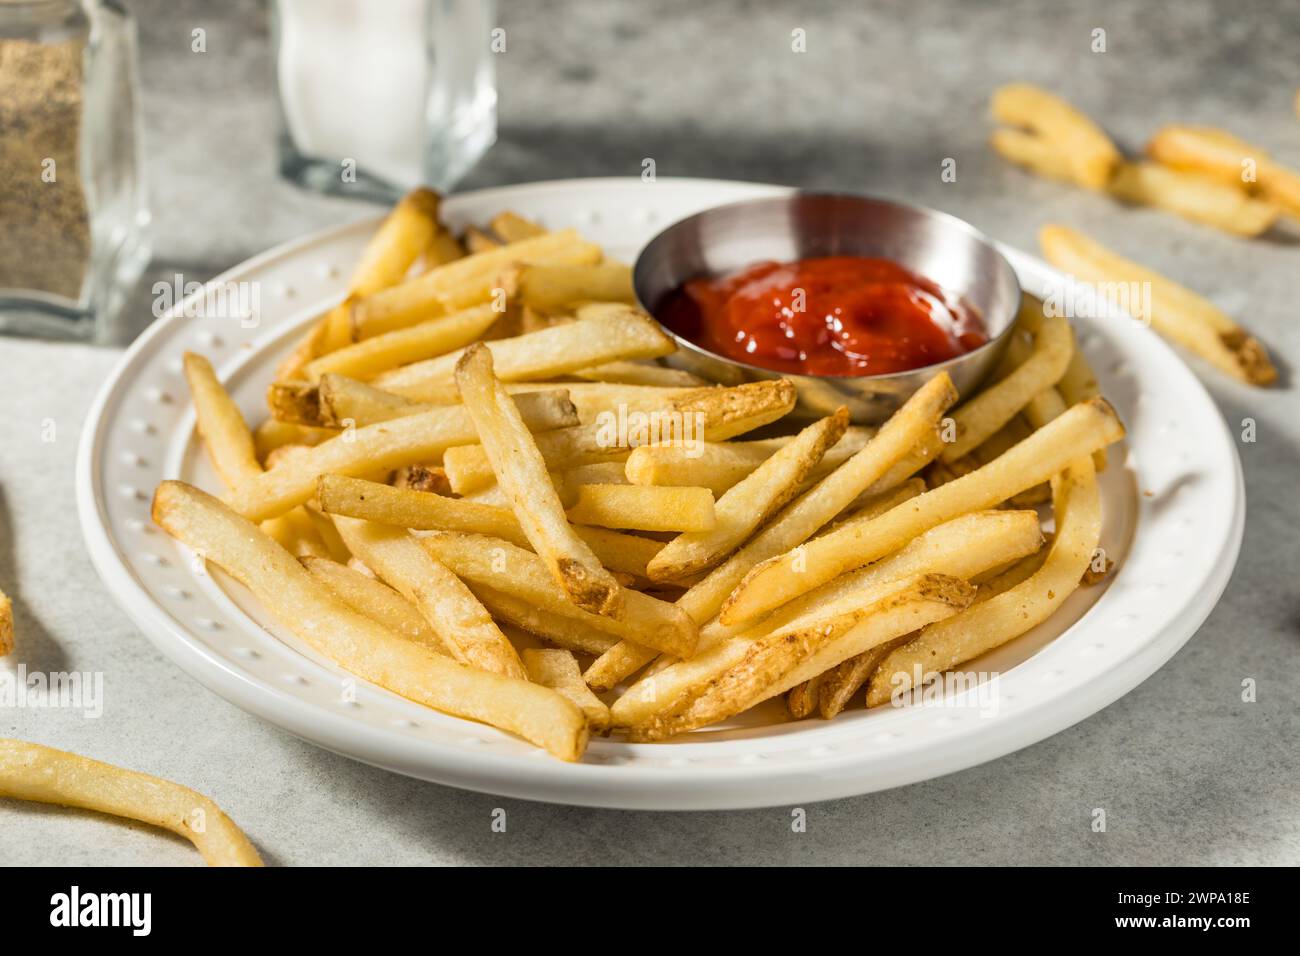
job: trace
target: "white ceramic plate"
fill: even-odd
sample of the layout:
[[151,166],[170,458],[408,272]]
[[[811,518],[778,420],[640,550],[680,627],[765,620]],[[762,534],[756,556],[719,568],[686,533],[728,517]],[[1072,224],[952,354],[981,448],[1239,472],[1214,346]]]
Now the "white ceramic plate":
[[[367,684],[343,694],[345,675],[278,627],[229,578],[205,575],[188,554],[149,522],[151,490],[164,478],[179,477],[211,489],[219,488],[198,447],[180,365],[183,350],[208,354],[249,418],[261,420],[265,384],[300,329],[340,296],[348,272],[375,223],[370,221],[330,231],[269,251],[213,281],[257,283],[261,304],[252,318],[164,316],[130,348],[89,412],[78,462],[78,503],[87,547],[112,596],[164,654],[216,693],[309,741],[359,760],[439,783],[536,800],[637,809],[717,809],[802,803],[899,786],[981,763],[1052,735],[1106,706],[1154,672],[1197,630],[1226,586],[1240,547],[1245,507],[1240,466],[1233,443],[1213,403],[1183,362],[1149,330],[1122,316],[1075,319],[1081,343],[1130,432],[1102,477],[1105,514],[1103,545],[1119,565],[1107,586],[1082,589],[1045,625],[971,665],[971,670],[1001,673],[992,699],[966,692],[934,706],[850,711],[837,718],[764,726],[752,716],[660,746],[595,739],[581,764],[563,764],[505,733],[434,712]],[[484,220],[509,207],[553,227],[573,226],[627,262],[664,225],[712,205],[780,192],[776,187],[698,180],[601,179],[524,185],[455,196],[445,206],[453,224]],[[1004,248],[1026,289],[1040,295],[1062,277],[1036,258]]]

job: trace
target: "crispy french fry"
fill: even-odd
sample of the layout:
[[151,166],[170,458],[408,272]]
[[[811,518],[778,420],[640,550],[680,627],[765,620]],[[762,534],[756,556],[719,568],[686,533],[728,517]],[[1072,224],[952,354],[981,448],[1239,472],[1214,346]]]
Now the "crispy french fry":
[[470,582],[471,590],[492,613],[495,618],[561,648],[577,653],[600,655],[617,641],[616,637],[573,617],[550,612],[536,606],[528,600],[476,582]]
[[[666,407],[646,410],[622,408],[596,415],[596,419],[579,427],[560,429],[538,438],[536,443],[549,470],[559,470],[588,464],[626,459],[632,448],[668,441],[689,453],[709,441],[718,442],[777,420],[793,408],[796,394],[791,383],[781,380],[734,387],[697,389],[668,399]],[[484,488],[495,480],[495,473],[484,449],[470,445],[448,452],[443,462],[455,492],[464,495]]]
[[786,701],[788,712],[792,719],[799,720],[811,716],[817,707],[819,691],[823,677],[819,675],[788,690]]
[[1257,185],[1259,163],[1271,160],[1267,151],[1218,128],[1167,125],[1159,129],[1146,144],[1146,155],[1156,162],[1171,167],[1212,176],[1243,191],[1252,191]]
[[291,356],[277,371],[277,378],[285,380],[297,377],[300,369],[313,358],[344,346],[353,340],[349,321],[351,301],[401,283],[411,266],[427,247],[440,228],[437,220],[440,197],[429,189],[417,188],[402,198],[372,237],[353,272],[345,301],[330,311],[307,334]]
[[353,337],[357,341],[411,325],[439,314],[489,301],[502,269],[522,263],[588,263],[601,261],[600,247],[582,241],[573,230],[564,230],[465,257],[435,268],[416,278],[358,298],[351,303],[350,314]]
[[162,482],[154,497],[153,520],[174,537],[240,581],[277,620],[320,653],[356,676],[417,702],[454,715],[484,722],[524,737],[562,759],[577,760],[585,749],[587,734],[586,719],[571,703],[546,688],[463,665],[406,639],[354,611],[338,600],[288,553],[215,498],[180,482]]
[[[310,499],[315,490],[317,475],[326,474],[378,477],[395,468],[435,460],[449,447],[474,441],[479,438],[469,413],[463,406],[446,406],[421,413],[346,431],[329,440],[293,456],[274,469],[246,480],[230,492],[228,502],[234,509],[252,520],[261,520],[278,515]],[[525,423],[540,426],[568,413],[567,401],[544,403],[524,416]]]
[[14,626],[12,600],[0,589],[0,658],[12,652],[14,647]]
[[667,367],[648,361],[617,361],[574,371],[572,376],[585,380],[652,387],[675,388],[694,388],[707,387],[710,383],[688,372],[678,369]]
[[584,713],[592,729],[598,732],[606,731],[610,724],[609,709],[588,687],[582,679],[577,661],[568,649],[528,649],[523,652],[523,659],[530,678],[533,682],[551,688],[570,701]]
[[357,379],[366,380],[397,367],[429,359],[460,349],[481,337],[503,315],[491,304],[472,307],[463,311],[430,319],[412,326],[376,336],[332,351],[306,364],[301,373],[303,378],[315,382],[325,373],[344,375]]
[[1003,158],[1045,178],[1076,183],[1075,170],[1066,155],[1044,136],[1020,129],[1001,128],[994,131],[990,140],[991,145]]
[[175,833],[193,843],[209,866],[259,867],[263,864],[256,848],[215,802],[191,789],[163,779],[38,744],[12,739],[0,739],[0,797],[85,809],[137,821]]
[[500,249],[504,244],[472,224],[463,231],[461,242],[468,254],[473,255]]
[[[609,361],[662,356],[674,351],[675,345],[645,314],[630,306],[618,306],[616,311],[580,312],[577,321],[489,343],[499,380],[509,382],[548,378]],[[446,386],[454,384],[455,366],[463,353],[454,352],[381,374],[374,382],[376,386],[418,400],[435,401]]]
[[586,265],[526,265],[519,268],[514,278],[518,301],[530,307],[545,310],[554,310],[584,302],[621,302],[631,304],[636,302],[630,267],[615,261]]
[[715,528],[717,523],[713,495],[708,489],[697,488],[638,486],[627,484],[588,484],[577,486],[577,501],[566,514],[575,523],[612,528],[668,532],[706,532]]
[[1110,404],[1101,398],[1078,404],[987,465],[939,487],[871,521],[851,524],[754,567],[729,597],[719,616],[723,624],[733,624],[754,618],[816,588],[837,575],[888,554],[918,534],[965,512],[988,508],[1055,475],[1079,454],[1088,454],[1123,437],[1123,427]]
[[376,388],[352,378],[327,372],[321,378],[317,387],[317,411],[321,426],[343,428],[347,422],[354,427],[361,427],[428,410],[433,407]]
[[716,504],[716,526],[710,530],[686,533],[673,540],[651,562],[648,569],[652,581],[678,580],[714,566],[741,544],[764,522],[796,494],[804,480],[821,460],[828,448],[840,440],[848,425],[847,409],[841,408],[835,413],[803,429],[800,434],[756,468],[750,475],[728,490]]
[[1100,536],[1100,497],[1091,458],[1084,454],[1052,481],[1058,531],[1042,568],[1023,582],[966,610],[960,615],[922,630],[921,635],[886,656],[868,681],[867,706],[877,706],[903,694],[940,673],[952,669],[1028,631],[1049,616],[1075,590],[1088,566]]
[[617,616],[621,611],[621,588],[570,525],[547,472],[545,461],[515,404],[494,374],[492,353],[481,343],[467,349],[456,367],[456,383],[477,430],[481,444],[526,536],[557,582],[574,604],[593,613]]
[[464,257],[465,253],[453,234],[445,228],[439,228],[431,238],[414,267],[414,274],[422,275],[440,266]]
[[262,472],[252,435],[239,409],[221,384],[208,359],[187,351],[183,358],[183,369],[195,406],[197,428],[219,477],[229,488]]
[[[742,656],[723,673],[664,712],[655,713],[647,720],[629,727],[629,738],[635,741],[656,741],[728,718],[769,697],[780,694],[799,682],[800,662],[815,655],[828,641],[818,628],[773,637],[762,637],[749,644]],[[872,604],[859,623],[850,631],[854,647],[872,647],[954,614],[971,604],[975,589],[961,580],[938,574],[923,574],[898,583],[890,594]]]
[[500,539],[446,532],[428,532],[417,539],[431,554],[473,585],[484,585],[525,600],[550,613],[577,619],[618,638],[630,638],[669,653],[688,655],[695,649],[698,631],[691,619],[676,606],[632,590],[623,590],[621,596],[624,606],[623,616],[619,619],[585,611],[573,604],[551,575],[540,557]]
[[[1080,233],[1059,225],[1047,225],[1040,232],[1040,245],[1046,258],[1053,264],[1081,280],[1096,283],[1126,283],[1145,284],[1150,290],[1150,315],[1134,315],[1140,320],[1148,321],[1157,332],[1196,354],[1222,371],[1248,384],[1271,385],[1277,380],[1277,373],[1263,346],[1209,301],[1153,271],[1120,256]],[[1140,313],[1146,310],[1140,300],[1134,308]]]
[[489,223],[489,228],[503,243],[513,243],[543,235],[547,232],[541,225],[512,211],[503,211],[495,216]]
[[1197,173],[1149,162],[1120,164],[1108,186],[1109,192],[1125,202],[1162,208],[1188,219],[1243,236],[1254,237],[1268,231],[1278,219],[1280,210],[1272,204],[1250,196],[1236,185]]
[[1120,152],[1102,130],[1090,119],[1062,99],[1038,87],[1023,83],[1004,86],[995,91],[992,103],[992,114],[1001,122],[1030,129],[1039,134],[1067,159],[1076,182],[1089,188],[1100,189],[1104,187],[1121,160]]
[[337,597],[355,611],[377,622],[395,633],[440,653],[449,653],[446,645],[413,604],[392,588],[380,581],[351,567],[329,559],[309,556],[298,558],[304,567]]
[[967,455],[1006,424],[1036,395],[1055,384],[1065,372],[1074,348],[1072,331],[1067,320],[1060,316],[1050,316],[1044,320],[1035,338],[1033,353],[1005,378],[986,389],[962,405],[953,413],[956,435],[955,440],[947,444],[939,456],[943,462],[951,463]]
[[340,434],[338,429],[309,426],[280,421],[271,418],[264,421],[254,429],[253,433],[258,460],[264,463],[274,450],[289,444],[314,445],[319,444]]
[[336,516],[335,522],[349,550],[377,575],[415,606],[441,640],[446,653],[458,661],[504,676],[522,679],[526,676],[517,652],[472,592],[447,568],[435,560],[404,530],[356,519]]
[[879,645],[843,661],[823,675],[816,689],[817,695],[816,707],[822,719],[831,719],[843,711],[853,697],[864,685],[881,662],[893,650],[910,639],[910,634]]

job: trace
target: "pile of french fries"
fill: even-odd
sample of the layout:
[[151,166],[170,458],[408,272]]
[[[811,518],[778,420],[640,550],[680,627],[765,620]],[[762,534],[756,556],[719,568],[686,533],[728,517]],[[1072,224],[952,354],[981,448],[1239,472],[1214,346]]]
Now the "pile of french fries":
[[[363,255],[346,299],[314,325],[267,389],[270,417],[252,433],[206,360],[191,353],[184,361],[202,437],[226,491],[221,499],[177,480],[159,486],[152,509],[156,524],[248,588],[277,620],[343,669],[420,704],[511,732],[565,760],[580,759],[591,731],[654,742],[731,717],[782,694],[793,716],[835,716],[861,691],[870,706],[903,698],[923,665],[926,681],[1019,636],[1051,615],[1076,588],[1105,574],[1097,556],[1101,516],[1096,470],[1124,430],[1075,344],[1070,326],[1031,301],[1019,318],[1005,361],[982,393],[958,397],[946,373],[936,375],[876,430],[852,426],[844,409],[817,421],[793,421],[797,392],[789,380],[717,385],[702,378],[633,301],[629,270],[571,231],[550,232],[510,212],[457,238],[438,220],[436,195],[420,190],[396,206]],[[1056,526],[1049,540],[1032,505],[1049,500]]]
[[[995,119],[1008,125],[993,132],[991,145],[1005,158],[1037,174],[1105,193],[1130,204],[1158,207],[1241,236],[1254,237],[1269,231],[1283,214],[1300,218],[1300,173],[1272,160],[1267,151],[1217,128],[1166,125],[1146,145],[1147,160],[1129,162],[1096,123],[1060,98],[1030,84],[1013,84],[997,89],[991,104]],[[1151,289],[1149,313],[1136,315],[1165,337],[1194,353],[1222,372],[1248,384],[1264,386],[1276,383],[1278,375],[1263,345],[1207,299],[1063,226],[1049,225],[1039,235],[1043,253],[1050,262],[1081,280],[1093,283],[1144,282]]]

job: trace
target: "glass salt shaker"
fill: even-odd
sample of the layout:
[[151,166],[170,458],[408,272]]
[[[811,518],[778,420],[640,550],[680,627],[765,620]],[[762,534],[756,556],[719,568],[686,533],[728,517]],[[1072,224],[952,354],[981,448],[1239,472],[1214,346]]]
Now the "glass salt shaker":
[[44,337],[89,339],[112,324],[149,257],[146,230],[148,219],[138,167],[140,147],[136,113],[137,88],[134,22],[114,0],[0,0],[0,332]]
[[462,177],[496,140],[495,53],[504,51],[505,33],[495,25],[495,0],[386,0],[381,4],[360,0],[274,0],[273,22],[280,123],[280,174],[302,186],[326,193],[389,201],[418,184],[445,190]]

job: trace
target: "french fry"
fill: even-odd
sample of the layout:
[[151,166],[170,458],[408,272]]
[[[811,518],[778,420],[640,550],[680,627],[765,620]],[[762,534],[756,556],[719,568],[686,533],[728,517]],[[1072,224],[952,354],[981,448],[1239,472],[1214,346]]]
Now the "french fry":
[[[890,652],[911,638],[909,634],[905,636],[874,647],[842,662],[823,674],[816,687],[816,708],[823,719],[831,719],[843,711],[853,697],[865,684],[875,670]],[[799,686],[812,685],[811,681]],[[790,693],[795,694],[796,687]]]
[[534,605],[528,600],[476,582],[470,582],[470,589],[492,613],[495,618],[561,648],[583,654],[600,655],[617,642],[617,638],[576,618],[546,611]]
[[640,486],[625,484],[589,484],[577,486],[577,501],[567,512],[569,519],[575,523],[612,528],[666,532],[706,532],[715,528],[717,523],[713,495],[708,489],[695,488]]
[[[376,478],[402,466],[435,460],[449,447],[474,441],[479,438],[468,411],[462,406],[448,406],[344,432],[329,440],[293,456],[278,467],[246,480],[229,492],[228,501],[232,508],[252,520],[258,521],[281,514],[310,499],[315,490],[317,476],[329,473]],[[541,426],[566,412],[566,402],[544,403],[524,418],[525,422]]]
[[546,230],[539,224],[512,211],[504,211],[493,217],[489,224],[491,230],[503,243],[511,243],[518,242],[545,234]]
[[0,589],[0,658],[12,652],[14,647],[14,626],[12,600]]
[[435,560],[406,531],[357,519],[335,516],[335,522],[349,550],[377,575],[413,604],[441,639],[447,653],[456,660],[487,671],[519,679],[526,676],[516,651],[472,592],[447,568]]
[[[504,539],[517,546],[529,547],[528,540],[512,510],[427,492],[393,487],[375,482],[338,475],[321,475],[318,482],[317,496],[321,509],[327,513],[363,519],[396,527],[419,530],[440,530],[479,534]],[[574,532],[590,546],[601,564],[612,570],[643,578],[647,578],[646,565],[663,546],[657,542],[601,528],[574,526]]]
[[435,268],[416,278],[355,299],[349,308],[353,337],[357,341],[408,326],[437,315],[488,301],[503,269],[522,263],[591,263],[601,261],[600,247],[582,241],[573,230],[564,230],[465,257]]
[[213,801],[191,789],[163,779],[38,744],[12,739],[0,739],[0,797],[78,808],[134,820],[172,832],[192,842],[209,866],[261,867],[263,863],[256,849],[234,822]]
[[943,462],[951,463],[971,452],[1005,425],[1036,395],[1055,384],[1064,374],[1074,348],[1072,331],[1067,320],[1059,315],[1045,318],[1035,338],[1033,353],[1018,367],[1002,380],[992,385],[956,409],[952,416],[955,426],[955,440],[947,444],[939,456]]
[[1147,145],[1147,154],[1162,164],[1211,176],[1279,207],[1293,217],[1300,215],[1300,173],[1273,160],[1265,149],[1222,130],[1206,127],[1167,126],[1160,129]]
[[337,597],[355,611],[377,622],[393,632],[439,653],[449,654],[447,646],[413,604],[392,588],[382,582],[347,565],[325,558],[307,556],[298,558],[305,568]]
[[1108,186],[1109,193],[1125,202],[1162,208],[1189,219],[1239,235],[1253,237],[1267,232],[1277,220],[1281,211],[1272,204],[1247,195],[1239,186],[1200,174],[1149,162],[1120,164]]
[[775,640],[803,632],[818,632],[823,647],[804,669],[808,680],[867,649],[852,642],[841,644],[839,639],[854,628],[876,603],[888,595],[899,583],[930,572],[963,580],[1038,550],[1043,539],[1036,512],[991,511],[962,515],[914,538],[897,553],[862,570],[840,576],[783,607],[750,628],[730,631],[712,624],[702,630],[699,655],[685,666],[673,667],[654,675],[652,700],[638,683],[616,705],[619,724],[645,722],[650,712],[670,707],[691,690],[714,678],[739,658],[737,648],[723,649],[724,643],[748,648],[756,639]]
[[741,544],[764,522],[796,494],[804,480],[821,460],[828,448],[840,440],[848,425],[847,409],[841,408],[835,413],[805,428],[791,441],[756,468],[750,475],[728,490],[715,504],[716,526],[710,530],[686,533],[675,539],[659,552],[648,568],[651,579],[658,581],[679,580],[714,566]]
[[571,651],[563,649],[528,649],[523,652],[523,659],[530,678],[533,682],[552,689],[570,701],[584,713],[592,729],[598,732],[606,731],[610,724],[609,709],[588,687],[582,679],[578,664]]
[[530,307],[545,310],[554,310],[584,302],[619,302],[635,304],[636,296],[632,286],[631,268],[624,264],[613,261],[587,265],[527,265],[519,267],[514,278],[517,300]]
[[482,446],[527,538],[554,578],[575,605],[594,613],[616,616],[621,612],[621,592],[618,584],[571,528],[546,469],[545,461],[514,402],[494,374],[492,353],[481,343],[467,349],[456,368],[456,382],[466,407],[474,422]]
[[[1191,351],[1222,371],[1248,384],[1270,385],[1276,382],[1277,373],[1263,346],[1208,300],[1135,262],[1125,259],[1080,233],[1059,225],[1047,225],[1040,232],[1040,245],[1046,258],[1054,265],[1084,281],[1099,283],[1145,283],[1150,290],[1150,315],[1134,315],[1140,320],[1148,321],[1157,332]],[[1139,301],[1137,311],[1145,311]]]
[[751,473],[791,440],[784,437],[746,441],[706,442],[691,448],[681,444],[640,446],[632,451],[626,462],[625,473],[630,483],[643,485],[707,487],[718,497]]
[[321,376],[317,389],[317,410],[321,426],[341,428],[350,422],[353,427],[360,427],[429,410],[433,407],[381,390],[349,377],[332,373],[326,373]]
[[453,234],[445,228],[439,227],[431,238],[413,268],[415,275],[422,275],[440,266],[464,257],[465,253]]
[[433,358],[461,348],[480,338],[503,314],[488,304],[431,319],[406,328],[379,335],[339,348],[308,363],[302,369],[302,377],[314,383],[324,374],[333,373],[361,380],[369,379],[397,367]]
[[577,378],[591,381],[666,388],[694,388],[707,387],[710,383],[688,372],[656,364],[652,361],[614,361],[589,368],[576,370],[571,374]]
[[[638,309],[620,306],[616,311],[580,312],[577,321],[489,343],[499,380],[507,382],[549,378],[609,361],[638,358],[652,358],[668,354],[675,348],[673,342]],[[455,367],[463,352],[454,352],[379,375],[374,381],[375,386],[418,400],[435,401],[446,386],[454,384]]]
[[463,665],[404,638],[348,608],[317,581],[290,554],[217,499],[181,482],[167,481],[158,486],[152,511],[155,523],[242,583],[278,621],[318,652],[351,673],[399,695],[450,714],[487,723],[523,737],[562,759],[577,760],[585,749],[587,734],[586,719],[571,703],[546,688]]
[[[702,688],[667,710],[628,728],[629,738],[635,741],[655,741],[728,718],[765,699],[784,692],[804,678],[799,676],[801,661],[812,656],[828,641],[818,628],[770,638],[759,638],[747,647],[738,661]],[[872,647],[959,612],[973,601],[974,588],[957,578],[927,573],[900,582],[892,593],[871,605],[859,623],[850,632],[853,647]]]
[[470,225],[464,231],[460,241],[469,255],[474,255],[495,250],[502,248],[503,243],[494,238],[476,226]]
[[1089,188],[1098,189],[1104,188],[1121,159],[1119,151],[1106,135],[1093,121],[1060,98],[1040,88],[1027,84],[1012,84],[998,88],[992,100],[992,114],[1001,122],[1033,130],[1050,143],[1057,152],[1066,157],[1076,182]]
[[1123,437],[1124,429],[1110,404],[1100,398],[1075,406],[987,465],[930,491],[867,523],[853,523],[754,567],[727,600],[719,615],[724,625],[752,619],[818,587],[838,575],[889,553],[916,535],[963,513],[990,507],[1055,475],[1079,454],[1088,454]]
[[429,189],[417,188],[404,196],[374,234],[353,271],[344,302],[327,313],[308,333],[277,371],[277,379],[286,380],[298,377],[299,370],[313,358],[342,347],[352,341],[350,322],[350,302],[356,298],[368,296],[401,282],[412,265],[427,247],[440,228],[437,220],[440,197]]
[[[689,452],[708,441],[718,442],[777,420],[794,408],[795,392],[792,383],[782,380],[747,384],[731,388],[696,389],[668,399],[665,407],[647,410],[623,408],[596,416],[595,420],[578,427],[561,429],[537,437],[537,445],[548,468],[554,470],[626,458],[632,447],[668,441]],[[443,462],[455,492],[464,495],[487,487],[495,478],[495,472],[483,448],[470,445],[448,452]]]
[[187,351],[183,358],[183,370],[195,405],[197,430],[202,438],[212,463],[223,483],[230,487],[262,472],[252,435],[239,409],[219,381],[209,361],[204,357]]
[[[900,463],[915,471],[910,463],[918,459],[912,448],[923,446],[926,460],[939,450],[934,428],[938,418],[957,397],[947,373],[940,373],[920,388],[858,453],[782,510],[755,537],[689,589],[675,603],[702,626],[717,614],[731,593],[755,566],[803,543],[847,509],[856,505],[863,515],[874,514],[881,503],[896,506],[916,494],[915,487],[891,491],[906,478]],[[648,648],[622,643],[600,657],[584,675],[595,689],[607,689],[647,664],[654,656]],[[875,503],[869,498],[880,495]]]
[[1100,497],[1091,458],[1084,454],[1053,480],[1054,507],[1058,531],[1042,568],[1018,585],[973,606],[948,621],[927,627],[913,640],[888,654],[868,681],[867,706],[877,706],[899,696],[915,686],[918,671],[923,683],[933,676],[956,667],[1028,631],[1053,613],[1076,588],[1088,566],[1100,536]]
[[880,429],[864,448],[811,489],[783,509],[757,536],[685,594],[678,602],[698,623],[702,623],[719,611],[728,596],[754,566],[799,545],[838,515],[860,495],[872,488],[887,471],[933,430],[937,419],[957,396],[947,373],[940,373],[920,388]]
[[633,639],[672,654],[689,655],[694,649],[699,632],[690,618],[675,606],[632,590],[622,590],[623,616],[618,619],[588,612],[573,604],[551,575],[542,559],[537,555],[495,538],[446,532],[428,532],[417,539],[431,554],[473,585],[483,585],[528,601],[549,613],[576,619],[616,637]]
[[992,133],[990,142],[996,152],[1009,161],[1023,167],[1044,178],[1075,183],[1076,179],[1075,171],[1065,154],[1050,141],[1039,134],[1019,129],[999,128]]
[[265,420],[253,430],[254,439],[258,460],[264,463],[274,450],[289,444],[314,445],[319,444],[340,434],[338,429],[309,426],[279,421],[273,418]]
[[410,465],[394,470],[389,478],[389,484],[395,488],[422,492],[445,496],[453,495],[444,471],[440,466],[420,465]]
[[810,716],[817,708],[819,690],[823,677],[819,675],[788,690],[786,702],[788,712],[792,719],[799,720]]

